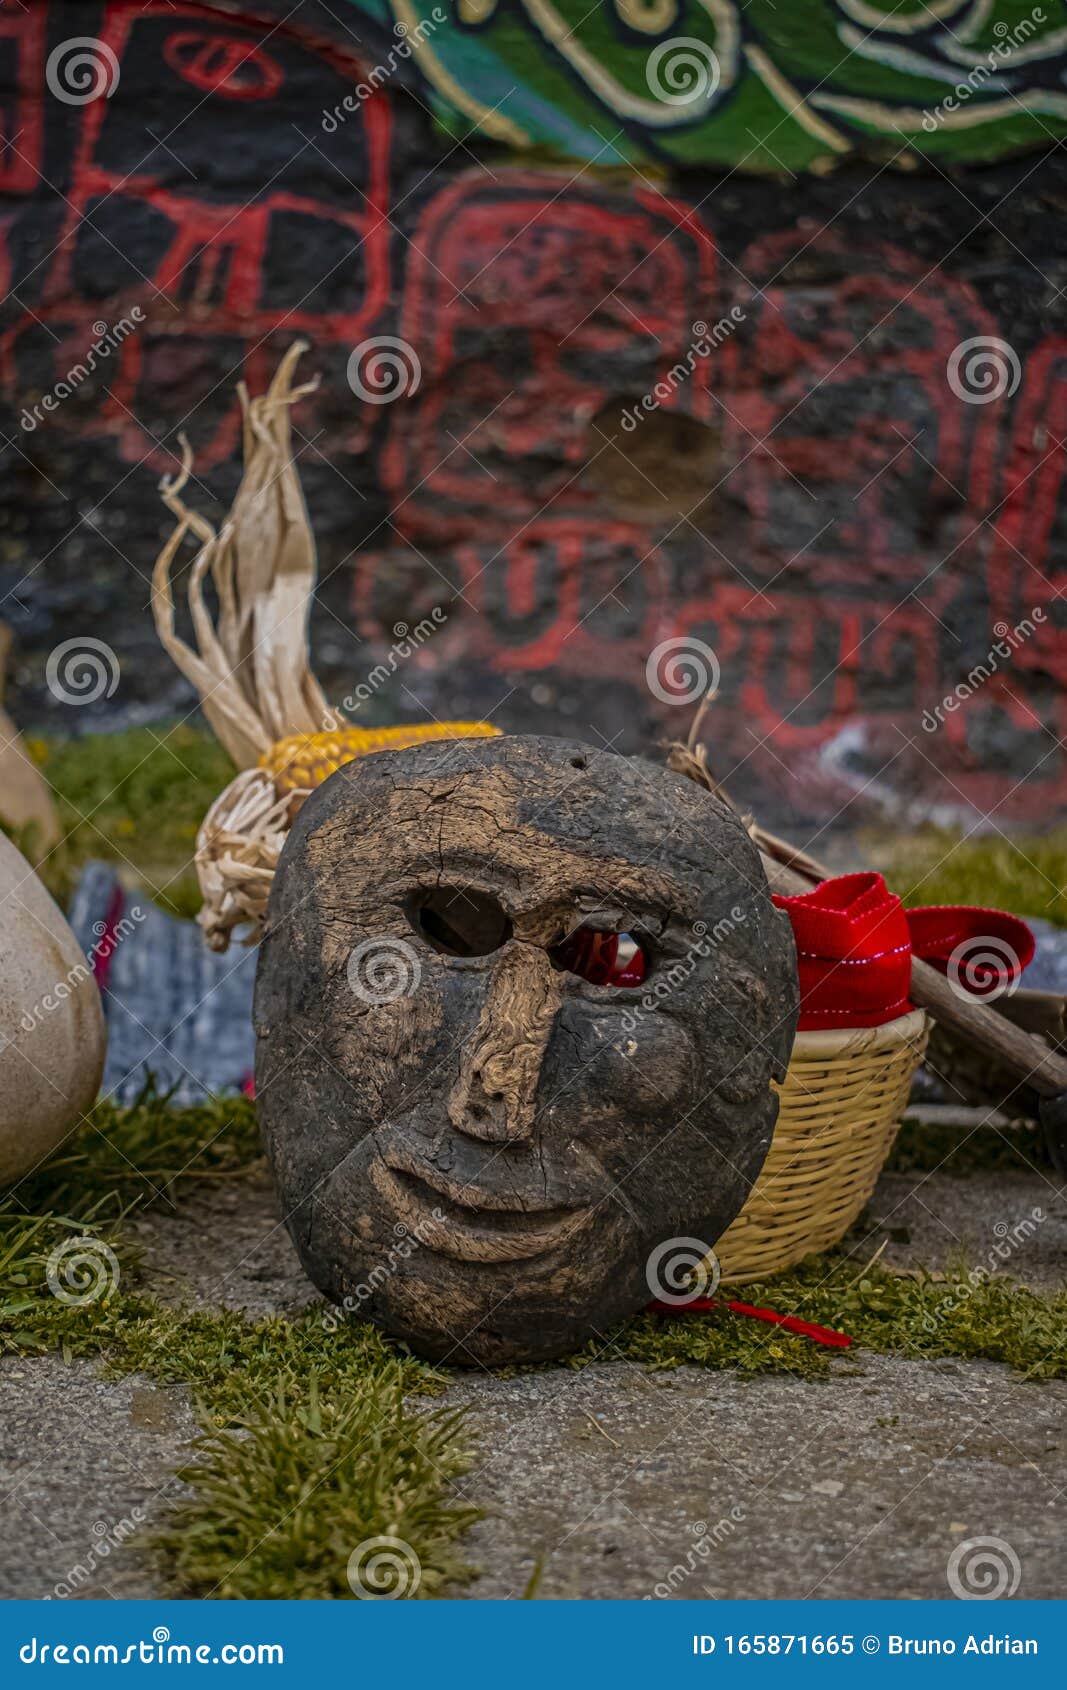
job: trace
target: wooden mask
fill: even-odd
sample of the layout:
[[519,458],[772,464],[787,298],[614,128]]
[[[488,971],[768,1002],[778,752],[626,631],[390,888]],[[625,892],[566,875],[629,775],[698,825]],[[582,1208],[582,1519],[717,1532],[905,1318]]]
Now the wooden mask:
[[338,771],[307,800],[285,845],[273,888],[256,984],[257,1090],[265,1137],[291,1234],[311,1279],[327,1296],[435,1359],[488,1364],[555,1357],[600,1334],[650,1300],[650,1266],[670,1240],[715,1242],[741,1208],[769,1146],[797,1014],[796,964],[788,919],[773,908],[758,855],[736,816],[704,790],[661,767],[555,739],[517,737],[445,743],[379,755]]

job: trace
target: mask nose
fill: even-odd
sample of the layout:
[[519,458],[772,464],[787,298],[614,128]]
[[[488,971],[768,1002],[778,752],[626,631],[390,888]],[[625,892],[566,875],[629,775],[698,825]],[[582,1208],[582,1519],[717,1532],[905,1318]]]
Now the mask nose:
[[563,979],[542,948],[517,941],[507,946],[493,968],[486,1001],[474,1034],[462,1052],[459,1077],[449,1099],[449,1117],[455,1127],[469,1137],[499,1144],[527,1140],[532,1133],[542,1061],[555,1018],[563,998]]

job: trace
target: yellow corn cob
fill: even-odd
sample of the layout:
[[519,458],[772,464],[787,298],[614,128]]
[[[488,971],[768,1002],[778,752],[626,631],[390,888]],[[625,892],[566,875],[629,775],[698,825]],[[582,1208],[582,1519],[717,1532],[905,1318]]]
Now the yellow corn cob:
[[374,730],[352,727],[316,735],[296,734],[279,740],[259,760],[259,766],[273,775],[278,796],[295,791],[314,789],[342,766],[354,760],[381,751],[407,748],[422,743],[455,739],[499,736],[500,730],[487,722],[454,722],[398,726]]

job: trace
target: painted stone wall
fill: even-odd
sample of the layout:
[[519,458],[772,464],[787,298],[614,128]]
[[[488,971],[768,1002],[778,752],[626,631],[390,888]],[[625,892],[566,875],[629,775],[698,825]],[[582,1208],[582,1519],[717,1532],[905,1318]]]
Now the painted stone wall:
[[[0,20],[0,382],[5,400],[0,611],[20,636],[15,707],[26,721],[81,727],[184,709],[190,696],[159,656],[148,610],[152,558],[166,530],[155,491],[186,433],[195,448],[200,502],[217,515],[235,486],[240,433],[235,381],[262,388],[282,349],[302,335],[323,383],[297,414],[295,444],[320,547],[322,593],[314,629],[316,660],[334,698],[351,697],[364,721],[491,714],[505,729],[539,728],[646,751],[688,721],[646,659],[667,641],[682,640],[689,667],[721,674],[717,767],[769,811],[823,816],[856,797],[901,819],[911,798],[946,819],[983,810],[999,825],[1067,809],[1064,435],[1067,419],[1067,162],[1060,148],[962,170],[889,171],[859,158],[793,182],[712,170],[620,176],[441,139],[439,100],[410,55],[380,78],[382,20],[359,45],[318,6],[241,13],[169,0],[52,3]],[[116,653],[119,683],[79,711],[58,703],[45,682],[48,654],[73,637],[100,640]],[[107,48],[110,93],[77,105],[51,94],[45,69],[57,46],[83,35]]]
[[409,32],[414,58],[442,126],[455,135],[487,134],[512,147],[538,147],[603,165],[630,160],[777,172],[823,165],[852,152],[893,160],[914,152],[936,161],[993,160],[1013,149],[1046,144],[1067,129],[1067,23],[1062,4],[1024,0],[611,0],[593,7],[585,0],[342,0],[368,21]]

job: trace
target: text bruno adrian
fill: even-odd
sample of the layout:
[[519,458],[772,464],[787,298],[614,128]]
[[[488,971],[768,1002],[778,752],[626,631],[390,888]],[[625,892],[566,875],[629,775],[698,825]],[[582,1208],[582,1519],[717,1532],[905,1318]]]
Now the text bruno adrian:
[[1037,1639],[1003,1634],[968,1635],[962,1643],[953,1638],[913,1637],[891,1634],[881,1638],[870,1633],[857,1642],[855,1634],[727,1634],[718,1639],[708,1634],[692,1634],[692,1653],[709,1656],[718,1650],[727,1654],[776,1655],[799,1654],[853,1655],[859,1649],[870,1656],[883,1650],[890,1655],[915,1656],[968,1654],[982,1656],[1026,1655],[1035,1657],[1039,1652]]

